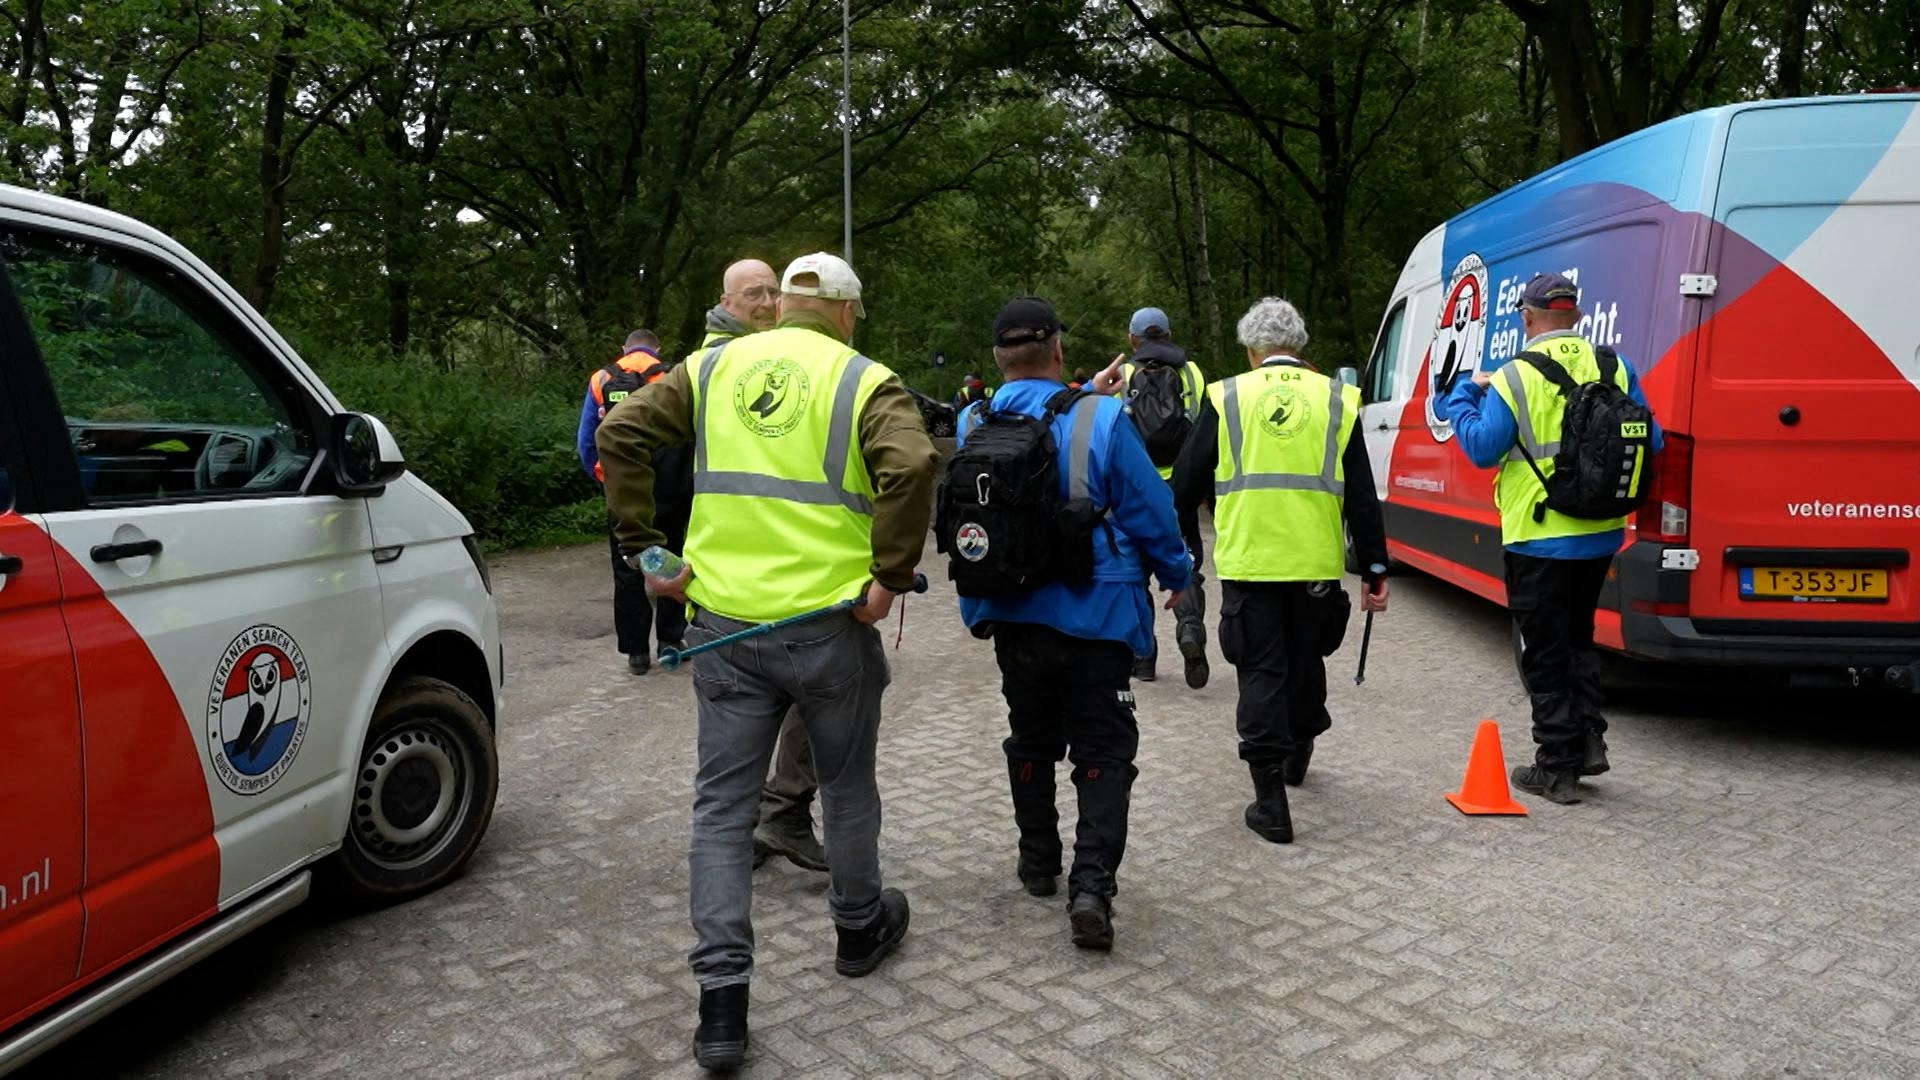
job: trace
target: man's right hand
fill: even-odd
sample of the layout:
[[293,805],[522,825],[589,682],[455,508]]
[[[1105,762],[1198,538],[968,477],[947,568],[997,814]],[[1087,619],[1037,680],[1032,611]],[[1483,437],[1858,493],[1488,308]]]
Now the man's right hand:
[[685,563],[678,574],[673,579],[664,579],[646,575],[644,579],[647,590],[656,597],[666,598],[682,603],[688,602],[684,591],[694,575],[691,563]]
[[1116,356],[1107,367],[1094,375],[1090,385],[1095,393],[1104,395],[1116,393],[1124,384],[1119,370],[1127,355],[1123,353]]

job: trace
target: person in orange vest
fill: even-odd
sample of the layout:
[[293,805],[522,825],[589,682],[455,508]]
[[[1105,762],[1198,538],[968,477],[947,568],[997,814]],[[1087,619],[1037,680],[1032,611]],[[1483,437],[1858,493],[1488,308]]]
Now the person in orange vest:
[[[650,668],[649,638],[657,631],[660,647],[681,647],[686,625],[684,605],[664,598],[655,601],[647,595],[643,576],[624,561],[612,536],[613,518],[608,515],[614,578],[614,613],[617,647],[626,657],[630,673],[643,676]],[[660,341],[650,329],[636,329],[627,337],[622,356],[592,373],[579,420],[576,449],[583,468],[597,483],[605,482],[593,437],[608,411],[638,389],[663,375],[671,366],[659,359]],[[656,520],[676,544],[682,543],[691,504],[691,458],[684,447],[667,449],[655,458],[659,475]]]

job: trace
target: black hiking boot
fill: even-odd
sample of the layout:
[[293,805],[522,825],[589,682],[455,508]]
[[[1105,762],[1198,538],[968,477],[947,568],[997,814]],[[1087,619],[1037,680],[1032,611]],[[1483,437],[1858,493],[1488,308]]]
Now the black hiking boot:
[[1017,876],[1028,894],[1037,897],[1049,897],[1055,895],[1058,889],[1058,872],[1048,873],[1034,870],[1022,863],[1017,870]]
[[1294,835],[1281,769],[1255,767],[1251,770],[1256,799],[1245,808],[1245,821],[1250,830],[1270,842],[1281,844],[1292,843]]
[[629,674],[638,676],[647,674],[650,668],[650,659],[644,652],[628,654],[627,663]]
[[699,1004],[700,1021],[694,1036],[694,1057],[700,1066],[711,1071],[732,1071],[744,1063],[749,1039],[747,1019],[749,1000],[748,983],[739,983],[702,991]]
[[1578,777],[1574,772],[1552,772],[1537,765],[1514,768],[1511,773],[1512,785],[1525,792],[1543,797],[1556,804],[1567,805],[1577,804],[1582,801],[1577,789]]
[[1196,635],[1189,635],[1180,639],[1178,643],[1179,649],[1184,661],[1186,684],[1193,689],[1201,689],[1207,685],[1210,677],[1210,670],[1204,642]]
[[910,913],[908,900],[900,890],[886,887],[880,895],[881,914],[868,926],[858,929],[838,928],[838,945],[835,968],[839,974],[849,977],[861,977],[873,972],[898,945],[907,932]]
[[1581,776],[1596,776],[1608,772],[1611,766],[1607,756],[1607,746],[1603,736],[1597,731],[1589,729],[1585,738],[1584,760],[1580,772]]
[[1072,896],[1068,910],[1072,943],[1079,948],[1100,951],[1110,951],[1113,944],[1113,931],[1110,900],[1093,892],[1082,892]]
[[1152,682],[1157,680],[1155,660],[1149,658],[1137,658],[1134,662],[1132,669],[1132,680],[1142,682]]
[[1284,760],[1281,768],[1285,785],[1298,787],[1303,784],[1314,749],[1314,743],[1311,739],[1296,742],[1293,752]]
[[814,834],[810,815],[803,806],[798,812],[790,811],[761,821],[753,833],[757,858],[762,851],[784,856],[796,865],[811,871],[824,872],[829,869],[826,853],[823,846]]

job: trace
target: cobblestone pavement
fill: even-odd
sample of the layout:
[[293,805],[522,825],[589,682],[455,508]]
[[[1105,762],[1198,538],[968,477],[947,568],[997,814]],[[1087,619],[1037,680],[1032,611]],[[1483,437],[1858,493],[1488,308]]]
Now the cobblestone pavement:
[[[882,739],[883,865],[914,902],[913,931],[897,959],[864,981],[835,977],[823,879],[781,862],[757,874],[752,1076],[1879,1076],[1920,1073],[1920,962],[1916,705],[1696,689],[1615,709],[1613,768],[1575,808],[1534,801],[1527,819],[1466,819],[1440,799],[1457,784],[1476,720],[1498,718],[1510,763],[1530,751],[1502,613],[1436,582],[1409,576],[1377,627],[1368,685],[1351,685],[1358,627],[1333,665],[1335,725],[1293,801],[1300,838],[1291,848],[1263,844],[1240,823],[1249,783],[1234,754],[1232,673],[1217,660],[1214,685],[1192,693],[1171,670],[1140,692],[1141,768],[1111,956],[1071,948],[1061,901],[1027,898],[1013,878],[1013,830],[998,747],[1005,723],[989,646],[965,636],[945,589],[910,604]],[[626,678],[612,651],[609,613],[571,600],[604,589],[605,549],[591,547],[499,559],[513,714],[502,740],[504,777],[492,832],[466,878],[424,901],[357,919],[295,914],[105,1022],[47,1061],[38,1074],[240,1077],[688,1076],[695,993],[683,961],[692,701],[686,674]],[[1169,619],[1160,623],[1164,666],[1175,660]]]

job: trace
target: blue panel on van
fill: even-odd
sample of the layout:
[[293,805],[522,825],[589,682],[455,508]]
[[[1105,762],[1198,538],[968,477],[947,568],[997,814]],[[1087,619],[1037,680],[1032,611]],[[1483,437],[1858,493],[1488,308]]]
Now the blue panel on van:
[[1705,209],[1687,206],[1698,186],[1682,184],[1690,168],[1697,168],[1693,143],[1696,130],[1713,119],[1710,112],[1669,121],[1588,153],[1544,173],[1455,217],[1447,224],[1443,276],[1468,253],[1510,246],[1531,234],[1547,229],[1563,230],[1572,222],[1599,218],[1642,205],[1663,201],[1678,210]]
[[1744,238],[1782,262],[1825,222],[1836,205],[1846,202],[1884,156],[1902,128],[1911,120],[1916,103],[1909,99],[1850,99],[1841,104],[1809,104],[1742,110],[1732,119],[1715,216],[1724,224],[1735,209],[1744,206],[1803,206],[1798,210],[1772,212],[1743,219],[1741,231]]

